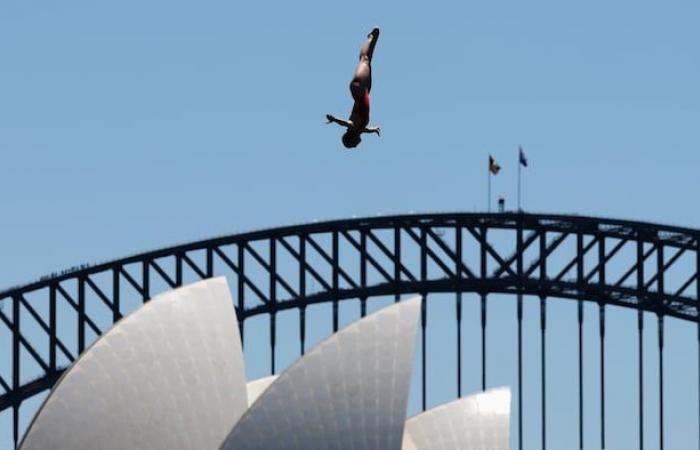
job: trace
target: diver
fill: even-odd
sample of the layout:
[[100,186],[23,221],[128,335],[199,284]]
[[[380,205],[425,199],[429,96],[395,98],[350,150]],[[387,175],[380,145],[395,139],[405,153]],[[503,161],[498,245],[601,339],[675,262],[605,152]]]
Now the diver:
[[363,45],[360,50],[359,62],[355,70],[353,78],[349,85],[350,91],[354,101],[354,105],[349,119],[347,120],[337,118],[329,114],[326,115],[327,123],[336,123],[348,129],[342,137],[342,143],[347,148],[355,148],[361,141],[361,133],[376,133],[379,137],[380,133],[380,127],[369,127],[370,99],[370,93],[372,81],[371,66],[372,57],[380,31],[378,27],[374,27],[367,37],[367,41]]

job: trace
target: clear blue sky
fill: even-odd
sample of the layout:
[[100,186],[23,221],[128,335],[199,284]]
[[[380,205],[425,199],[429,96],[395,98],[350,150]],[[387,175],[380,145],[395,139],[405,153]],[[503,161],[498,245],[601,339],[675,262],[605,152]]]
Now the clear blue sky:
[[[487,2],[264,2],[182,1],[62,2],[8,0],[0,6],[0,288],[23,283],[55,270],[214,235],[318,219],[409,212],[486,209],[486,157],[491,152],[504,169],[494,180],[494,195],[505,195],[509,207],[516,201],[516,146],[522,145],[532,165],[524,173],[524,208],[531,211],[560,212],[640,219],[699,228],[700,108],[700,5],[697,1]],[[347,88],[364,35],[375,23],[383,28],[373,64],[372,123],[382,126],[382,137],[367,136],[357,151],[346,151],[340,143],[341,129],[324,123],[324,114],[347,115],[352,105]],[[689,448],[697,442],[695,415],[669,439],[671,448]],[[669,389],[680,397],[685,385],[669,382]],[[576,440],[561,436],[561,448]],[[697,414],[697,405],[688,405],[688,414]],[[628,448],[622,438],[612,448]],[[686,368],[698,372],[694,358]],[[696,355],[694,344],[683,354]]]

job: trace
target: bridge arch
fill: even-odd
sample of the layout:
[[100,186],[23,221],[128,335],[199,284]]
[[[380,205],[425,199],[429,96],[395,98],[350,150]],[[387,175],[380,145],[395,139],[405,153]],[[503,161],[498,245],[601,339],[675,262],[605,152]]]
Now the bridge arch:
[[[700,324],[698,301],[700,297],[700,230],[654,224],[592,217],[515,213],[450,213],[407,215],[327,221],[224,236],[152,251],[100,264],[80,266],[0,293],[0,327],[6,327],[11,336],[12,362],[9,377],[0,375],[0,410],[13,409],[13,435],[18,439],[19,408],[23,401],[51,387],[69,363],[89,345],[89,341],[133,308],[127,297],[146,302],[160,288],[173,288],[193,280],[219,275],[229,276],[239,318],[239,329],[245,338],[246,319],[263,314],[273,317],[283,310],[299,309],[301,349],[305,347],[305,310],[309,305],[331,303],[333,330],[339,327],[338,304],[346,299],[359,299],[363,315],[366,311],[367,298],[419,293],[430,298],[431,293],[475,293],[482,298],[482,333],[485,329],[486,296],[495,293],[512,294],[518,303],[518,325],[522,318],[522,296],[531,295],[541,299],[558,298],[597,303],[602,311],[607,304],[655,313],[661,322],[668,316]],[[73,339],[67,340],[57,333],[62,310],[75,315],[77,325]],[[30,377],[24,374],[21,353],[41,369]],[[275,319],[270,322],[271,367],[275,371]],[[103,307],[99,317],[91,312],[93,302]],[[36,345],[37,329],[43,339],[48,345]],[[422,335],[424,340],[426,323],[422,320]],[[33,325],[32,332],[26,331],[29,320]],[[425,375],[422,390],[425,407]],[[425,351],[421,358],[425,372]]]

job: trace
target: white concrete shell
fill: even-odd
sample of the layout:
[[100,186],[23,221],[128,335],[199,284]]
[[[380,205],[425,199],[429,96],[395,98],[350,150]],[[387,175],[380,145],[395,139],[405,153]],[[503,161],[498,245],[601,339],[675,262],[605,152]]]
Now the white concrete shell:
[[265,377],[253,380],[247,383],[246,387],[247,391],[248,406],[250,407],[257,399],[278,377],[278,375],[273,375],[271,376]]
[[117,323],[80,356],[59,381],[35,417],[26,434],[21,446],[22,450],[72,449],[200,449],[217,448],[247,407],[244,367],[236,317],[228,287],[224,277],[196,283],[159,295]]
[[222,445],[222,449],[244,450],[249,449],[285,450],[362,449],[400,450],[405,419],[417,324],[420,312],[420,297],[387,307],[352,324],[325,340],[284,372],[261,395],[235,426]]
[[509,445],[509,426],[511,395],[509,387],[502,387],[464,397],[432,409],[413,417],[406,422],[403,445],[403,450],[507,450]]

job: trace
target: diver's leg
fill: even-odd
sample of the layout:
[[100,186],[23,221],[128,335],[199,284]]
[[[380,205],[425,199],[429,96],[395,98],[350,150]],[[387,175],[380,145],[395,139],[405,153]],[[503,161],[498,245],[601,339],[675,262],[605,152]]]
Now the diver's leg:
[[353,99],[356,103],[360,103],[364,101],[365,95],[371,87],[371,76],[364,76],[363,77],[364,73],[369,73],[369,71],[359,70],[361,69],[359,66],[357,71],[356,69],[356,74],[349,86],[350,91]]
[[371,89],[372,80],[371,73],[371,61],[373,53],[379,34],[379,28],[375,27],[369,35],[367,40],[360,49],[360,59],[356,67],[353,78],[350,84],[350,90],[353,97],[356,102],[366,102],[365,98]]
[[360,59],[357,65],[351,82],[349,87],[353,98],[356,103],[363,104],[367,102],[367,96],[371,89],[372,80],[371,73],[371,58],[380,32],[377,26],[370,33],[366,41],[361,48],[360,53]]
[[368,35],[367,41],[363,44],[360,50],[360,61],[366,61],[370,64],[372,59],[374,49],[379,36],[380,31],[378,27],[374,27],[372,31]]

